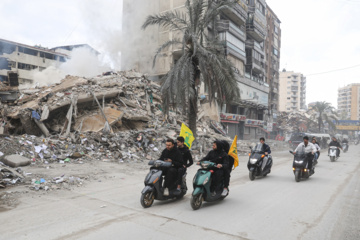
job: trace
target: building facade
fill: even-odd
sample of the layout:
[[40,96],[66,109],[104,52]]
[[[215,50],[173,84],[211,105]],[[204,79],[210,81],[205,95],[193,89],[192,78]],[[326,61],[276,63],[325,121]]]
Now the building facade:
[[349,120],[360,120],[360,83],[354,83],[338,89],[338,113],[342,116]]
[[265,42],[265,72],[266,80],[269,85],[269,113],[273,120],[277,119],[277,115],[279,108],[279,75],[280,59],[281,37],[281,33],[280,24],[281,22],[277,16],[271,8],[267,5],[266,12],[267,32],[267,36]]
[[9,77],[9,73],[17,74],[19,84],[33,82],[33,75],[31,71],[37,69],[41,71],[50,66],[58,67],[61,63],[65,62],[68,57],[68,55],[61,53],[45,48],[39,47],[35,47],[2,39],[0,39],[0,81],[7,82]]
[[[224,52],[227,58],[233,63],[237,75],[238,85],[240,90],[241,98],[227,105],[219,106],[213,104],[210,106],[216,106],[221,122],[226,129],[228,135],[232,137],[238,135],[240,139],[248,139],[268,134],[265,124],[265,119],[269,103],[269,87],[265,72],[265,51],[264,42],[267,33],[266,26],[266,4],[265,0],[240,0],[232,7],[228,7],[222,10],[215,24],[215,29],[209,28],[209,34],[217,37],[224,42],[225,47]],[[181,55],[182,50],[171,47],[162,52],[161,56],[158,57],[155,67],[153,75],[160,77],[168,72],[173,65]],[[185,0],[158,0],[152,2],[152,6],[146,15],[153,14],[156,7],[159,13],[164,13],[168,11],[176,10],[180,12],[185,12]],[[181,37],[179,32],[171,31],[166,29],[158,28],[158,36],[152,36],[154,31],[152,28],[152,33],[145,34],[145,38],[154,40],[157,47],[170,40]],[[126,5],[131,4],[131,0],[124,0],[124,12]],[[201,95],[206,96],[205,88],[203,85]],[[142,50],[148,52],[149,48]],[[154,48],[151,53],[156,53]]]
[[283,70],[280,74],[280,80],[279,103],[279,111],[283,111],[287,112],[296,111],[307,110],[306,101],[306,78],[303,74],[290,71]]

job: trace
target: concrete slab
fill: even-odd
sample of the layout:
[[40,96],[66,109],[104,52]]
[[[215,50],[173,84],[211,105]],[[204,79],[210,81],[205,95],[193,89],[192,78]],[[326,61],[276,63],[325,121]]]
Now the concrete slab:
[[15,168],[15,167],[26,166],[31,164],[30,159],[27,158],[20,155],[14,154],[15,155],[11,155],[5,156],[2,162],[8,166]]

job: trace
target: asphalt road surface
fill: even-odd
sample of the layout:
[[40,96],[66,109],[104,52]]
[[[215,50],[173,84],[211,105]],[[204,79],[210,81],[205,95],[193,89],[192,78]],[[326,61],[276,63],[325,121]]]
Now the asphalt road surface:
[[71,191],[61,191],[49,194],[21,199],[21,204],[13,210],[0,212],[0,239],[147,239],[159,240],[164,239],[283,239],[287,240],[296,239],[326,240],[331,239],[360,239],[360,146],[351,145],[348,153],[342,153],[338,161],[331,163],[325,152],[322,153],[314,175],[307,180],[296,183],[292,169],[292,156],[286,152],[273,153],[274,163],[271,174],[264,178],[258,178],[253,181],[248,180],[247,157],[241,157],[239,167],[232,172],[230,194],[225,200],[213,203],[204,203],[200,210],[194,211],[190,205],[191,185],[194,174],[198,167],[193,165],[188,171],[187,181],[189,190],[183,199],[176,201],[156,201],[151,208],[143,209],[139,201],[146,170],[134,170],[131,175],[118,172],[119,165],[114,165],[114,173],[107,173],[112,176],[105,181],[91,183],[83,188],[77,188]]

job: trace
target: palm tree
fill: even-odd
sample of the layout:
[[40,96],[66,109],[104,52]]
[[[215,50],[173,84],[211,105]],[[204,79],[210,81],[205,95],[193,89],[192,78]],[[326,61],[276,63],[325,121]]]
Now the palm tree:
[[[214,101],[216,96],[221,103],[230,101],[240,97],[240,91],[239,91],[233,66],[224,54],[224,43],[217,39],[215,31],[215,22],[221,10],[234,4],[234,0],[224,0],[220,1],[206,0],[187,0],[185,5],[186,9],[185,13],[181,13],[177,11],[170,11],[160,14],[148,16],[142,27],[144,29],[151,25],[157,25],[170,31],[181,32],[181,39],[173,39],[162,44],[155,54],[153,64],[154,66],[158,56],[167,48],[171,46],[179,47],[183,50],[181,56],[166,75],[162,79],[162,94],[165,113],[169,111],[170,104],[176,109],[176,103],[184,107],[188,104],[187,110],[190,130],[196,135],[197,108],[198,94],[197,88],[202,80],[207,88],[210,102]],[[212,26],[214,37],[210,36],[209,31],[209,26]]]
[[321,127],[323,127],[325,122],[331,127],[336,130],[336,126],[333,122],[334,119],[336,123],[337,121],[338,123],[338,115],[335,111],[335,108],[330,105],[332,104],[322,101],[324,102],[316,102],[315,105],[307,112],[311,112],[311,116],[310,118],[315,121],[317,121],[318,127],[319,132],[321,132]]

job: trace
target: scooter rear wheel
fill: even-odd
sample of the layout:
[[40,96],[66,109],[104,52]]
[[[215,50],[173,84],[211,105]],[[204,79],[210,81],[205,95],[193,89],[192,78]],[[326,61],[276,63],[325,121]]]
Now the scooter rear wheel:
[[202,194],[198,194],[195,196],[192,195],[190,203],[191,203],[191,208],[192,206],[193,210],[197,210],[201,207],[203,199],[202,198]]
[[154,196],[152,192],[146,192],[141,195],[141,199],[140,200],[141,204],[144,208],[148,208],[151,207],[154,201]]

